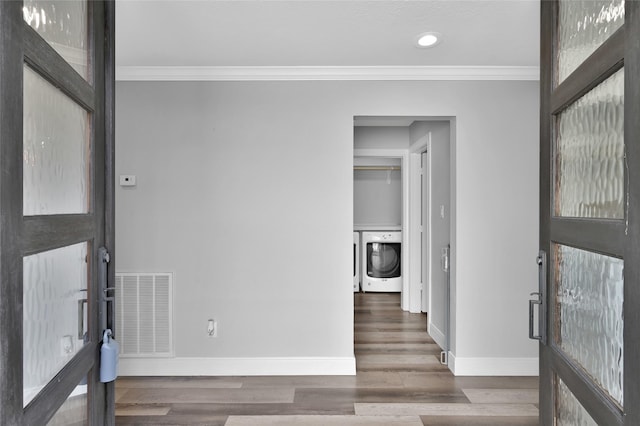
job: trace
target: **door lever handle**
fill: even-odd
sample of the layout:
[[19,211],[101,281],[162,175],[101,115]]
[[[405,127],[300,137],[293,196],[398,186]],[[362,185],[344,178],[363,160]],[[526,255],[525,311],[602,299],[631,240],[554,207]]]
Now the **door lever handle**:
[[77,302],[77,320],[78,340],[83,339],[84,335],[84,307],[87,303],[87,299],[79,299]]
[[[546,345],[546,298],[547,276],[547,256],[545,251],[540,250],[536,260],[538,267],[538,280],[539,288],[537,292],[530,293],[530,296],[535,296],[535,299],[529,299],[529,339],[537,340]],[[537,304],[538,308],[538,334],[535,334],[534,329],[534,310]]]

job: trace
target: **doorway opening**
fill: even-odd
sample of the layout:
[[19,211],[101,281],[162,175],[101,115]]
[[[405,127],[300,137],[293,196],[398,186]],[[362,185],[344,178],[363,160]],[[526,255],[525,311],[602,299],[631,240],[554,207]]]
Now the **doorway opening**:
[[[451,298],[450,259],[454,221],[452,197],[452,157],[455,123],[453,117],[387,116],[356,116],[354,122],[354,247],[359,240],[359,255],[354,258],[354,292],[400,292],[401,311],[427,314],[425,329],[443,350],[442,360],[445,364],[449,350]],[[379,256],[372,260],[372,233],[379,238],[397,238],[401,241],[400,258],[402,274],[398,286],[372,286],[369,279],[372,262],[390,260]]]

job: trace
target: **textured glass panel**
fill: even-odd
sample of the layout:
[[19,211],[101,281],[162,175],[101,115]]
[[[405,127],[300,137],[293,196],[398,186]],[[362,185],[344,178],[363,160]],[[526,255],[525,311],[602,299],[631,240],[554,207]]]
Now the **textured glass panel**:
[[623,400],[623,286],[623,260],[565,246],[556,245],[555,271],[557,292],[556,325],[559,346],[572,358],[615,400],[622,406]]
[[88,44],[87,40],[88,30],[88,7],[86,0],[24,0],[23,13],[24,20],[33,28],[84,78],[88,80]]
[[47,424],[47,426],[83,426],[88,425],[88,403],[86,379],[75,388],[63,404],[58,410],[54,416]]
[[557,121],[557,144],[555,153],[556,169],[556,187],[555,212],[557,216],[621,219],[624,214],[624,71],[621,69],[570,106],[559,115]]
[[87,285],[88,275],[87,257],[88,243],[78,244],[24,257],[23,262],[23,388],[25,406],[84,345],[84,337],[87,330]]
[[557,377],[556,398],[556,426],[597,426],[597,424],[564,383]]
[[89,113],[25,65],[24,70],[23,167],[23,187],[24,191],[23,206],[24,215],[39,215],[88,212],[89,132]]
[[624,0],[564,0],[559,3],[558,28],[558,84],[567,77],[624,23]]

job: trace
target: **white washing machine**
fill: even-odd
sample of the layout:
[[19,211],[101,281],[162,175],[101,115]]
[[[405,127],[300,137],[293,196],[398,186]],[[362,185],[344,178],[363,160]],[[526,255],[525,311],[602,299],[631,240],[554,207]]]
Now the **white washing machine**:
[[363,292],[402,292],[401,258],[401,245],[402,241],[401,232],[397,231],[377,231],[375,232],[362,232],[361,244],[362,248],[362,288]]
[[360,232],[353,232],[353,291],[358,292],[360,288]]

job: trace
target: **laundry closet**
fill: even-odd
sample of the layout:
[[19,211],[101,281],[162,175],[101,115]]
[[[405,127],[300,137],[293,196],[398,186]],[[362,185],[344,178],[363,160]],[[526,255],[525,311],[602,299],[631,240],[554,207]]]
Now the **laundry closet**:
[[402,196],[403,192],[402,171],[402,157],[384,156],[381,150],[392,149],[407,149],[409,142],[409,128],[400,126],[355,126],[354,131],[354,149],[375,152],[376,155],[354,157],[354,292],[401,292],[403,283],[402,270],[402,225],[403,217]]

